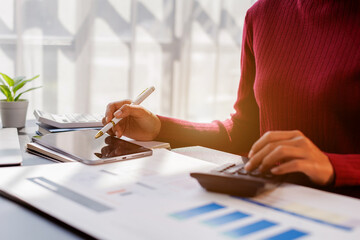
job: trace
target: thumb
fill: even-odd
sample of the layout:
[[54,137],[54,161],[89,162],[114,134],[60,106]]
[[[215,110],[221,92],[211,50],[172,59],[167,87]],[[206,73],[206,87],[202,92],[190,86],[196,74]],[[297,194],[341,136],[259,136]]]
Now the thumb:
[[124,118],[130,116],[137,118],[145,117],[147,113],[147,112],[142,106],[138,105],[134,105],[124,104],[119,110],[114,113],[114,116],[117,118]]

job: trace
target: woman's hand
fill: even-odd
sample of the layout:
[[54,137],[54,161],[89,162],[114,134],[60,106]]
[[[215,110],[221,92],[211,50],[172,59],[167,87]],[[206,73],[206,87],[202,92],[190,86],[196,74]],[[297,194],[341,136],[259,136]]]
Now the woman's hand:
[[114,116],[117,118],[124,118],[111,129],[107,132],[111,135],[116,135],[118,138],[124,135],[130,138],[137,140],[147,141],[152,140],[160,133],[161,123],[159,119],[156,115],[139,105],[130,105],[131,101],[129,100],[124,100],[108,104],[106,111],[105,116],[102,121],[104,125],[111,121]]
[[271,131],[264,134],[258,141],[254,143],[249,154],[250,159],[245,168],[248,172],[258,168],[262,173],[271,170],[271,173],[278,175],[294,172],[304,172],[315,184],[324,185],[331,183],[334,177],[334,170],[327,156],[310,140],[299,131]]

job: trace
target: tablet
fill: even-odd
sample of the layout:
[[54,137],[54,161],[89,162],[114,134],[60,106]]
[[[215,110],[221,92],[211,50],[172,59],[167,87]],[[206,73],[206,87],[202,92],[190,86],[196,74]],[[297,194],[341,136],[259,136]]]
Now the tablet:
[[66,132],[58,133],[48,134],[41,137],[33,138],[33,141],[43,146],[81,162],[92,165],[125,160],[152,155],[152,150],[106,134],[102,137],[98,139],[93,138],[97,132],[96,130],[81,130],[79,131]]

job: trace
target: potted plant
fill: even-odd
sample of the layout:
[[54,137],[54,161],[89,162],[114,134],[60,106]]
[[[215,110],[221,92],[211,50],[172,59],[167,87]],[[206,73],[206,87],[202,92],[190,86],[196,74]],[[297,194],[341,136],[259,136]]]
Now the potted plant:
[[0,73],[3,79],[2,80],[0,76],[0,90],[4,95],[7,98],[0,100],[0,108],[2,123],[3,127],[11,127],[20,128],[25,126],[26,114],[27,113],[28,101],[25,99],[19,98],[25,93],[34,90],[41,87],[34,87],[24,91],[18,93],[21,88],[22,88],[28,83],[34,80],[40,76],[40,74],[30,79],[27,79],[23,76],[19,77],[11,78],[6,74]]

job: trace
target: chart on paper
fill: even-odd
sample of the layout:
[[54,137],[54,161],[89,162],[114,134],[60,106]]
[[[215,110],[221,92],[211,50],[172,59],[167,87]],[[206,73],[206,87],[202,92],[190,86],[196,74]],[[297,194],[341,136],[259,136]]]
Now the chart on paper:
[[120,235],[127,239],[170,239],[174,240],[193,239],[221,240],[242,239],[270,239],[274,240],[291,239],[360,239],[360,218],[354,209],[360,209],[360,204],[357,200],[293,185],[280,187],[273,192],[254,198],[242,198],[207,192],[199,186],[195,179],[189,178],[189,172],[197,167],[208,166],[202,162],[185,158],[166,152],[154,152],[154,156],[140,160],[95,166],[87,166],[76,163],[62,164],[55,167],[51,165],[16,169],[8,169],[0,174],[0,188],[11,193],[53,216],[97,238],[104,239],[115,239]]
[[[106,178],[112,182],[110,187],[93,189],[95,195],[101,197],[97,200],[78,192],[74,188],[59,184],[49,176],[29,178],[29,181],[85,208],[94,213],[101,214],[107,214],[114,217],[111,222],[122,225],[129,224],[146,225],[148,221],[144,213],[156,222],[162,222],[161,226],[171,232],[181,231],[177,233],[177,237],[185,239],[191,237],[213,239],[269,239],[274,240],[308,238],[321,238],[334,239],[344,236],[350,236],[346,239],[351,239],[352,234],[359,226],[355,224],[358,220],[354,218],[350,219],[336,214],[329,211],[325,213],[316,208],[318,214],[310,214],[306,211],[301,212],[298,208],[291,208],[287,205],[294,205],[288,202],[283,207],[267,204],[264,198],[257,199],[233,197],[207,193],[201,190],[192,192],[201,196],[215,201],[196,203],[196,198],[180,194],[184,191],[186,179],[183,175],[168,177],[166,183],[156,178],[146,177],[130,184],[122,185],[115,182],[116,175],[106,173],[102,170],[93,171],[93,175],[87,174],[93,180]],[[127,224],[116,218],[120,213],[131,217],[126,218]],[[324,219],[325,214],[338,217]],[[151,236],[151,233],[144,230],[144,234]],[[178,190],[171,193],[171,188]],[[85,180],[81,177],[77,176],[78,179]],[[302,204],[304,210],[306,204]],[[342,223],[339,219],[343,219]]]
[[[265,214],[257,213],[256,208],[246,207],[241,203],[242,199],[238,199],[239,201],[238,207],[233,204],[229,205],[217,202],[210,202],[182,209],[168,214],[168,217],[180,225],[183,224],[184,229],[193,226],[193,232],[207,232],[208,236],[217,236],[213,239],[259,239],[274,240],[308,239],[321,239],[322,237],[328,239],[336,239],[342,236],[350,236],[346,239],[357,239],[351,236],[356,228],[332,223],[330,218],[329,221],[320,221],[305,217],[299,214],[293,214],[289,212],[280,212],[274,209],[270,210],[276,212]],[[256,206],[258,203],[248,202]]]

